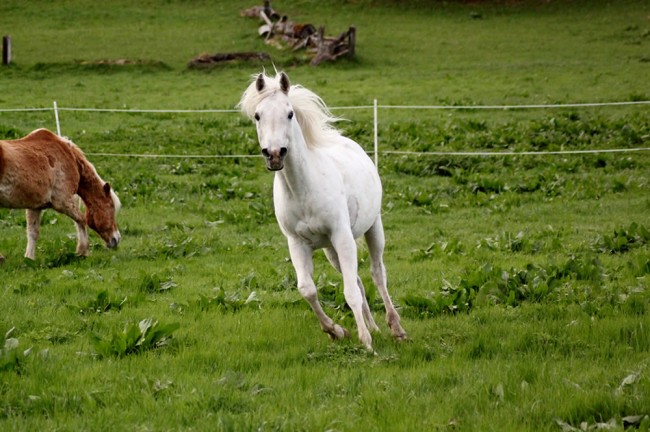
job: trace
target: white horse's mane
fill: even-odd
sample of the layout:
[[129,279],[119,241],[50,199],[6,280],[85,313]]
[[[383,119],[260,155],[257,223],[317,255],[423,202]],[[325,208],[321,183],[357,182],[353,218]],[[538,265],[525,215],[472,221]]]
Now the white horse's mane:
[[[341,133],[332,125],[341,119],[334,116],[321,98],[313,92],[300,85],[291,85],[288,92],[289,101],[292,106],[306,142],[309,146],[322,146],[332,142],[334,138],[339,137]],[[252,81],[243,94],[238,106],[244,115],[253,120],[258,104],[267,97],[280,91],[280,72],[274,78],[262,73],[265,83],[264,87],[261,91],[257,90],[256,81],[259,74],[252,75]]]

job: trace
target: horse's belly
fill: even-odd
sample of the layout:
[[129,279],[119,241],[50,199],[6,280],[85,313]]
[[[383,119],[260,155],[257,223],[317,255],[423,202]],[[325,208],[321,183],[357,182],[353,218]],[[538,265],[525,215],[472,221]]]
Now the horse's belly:
[[20,190],[14,187],[6,187],[0,184],[0,207],[4,208],[23,209],[39,209],[48,207],[50,203],[49,199],[45,198],[44,195],[27,191]]
[[51,181],[49,177],[45,176],[37,176],[31,175],[36,169],[25,173],[21,172],[17,175],[17,170],[7,169],[0,180],[0,207],[7,208],[23,209],[26,208],[34,209],[47,207],[50,203],[51,197]]

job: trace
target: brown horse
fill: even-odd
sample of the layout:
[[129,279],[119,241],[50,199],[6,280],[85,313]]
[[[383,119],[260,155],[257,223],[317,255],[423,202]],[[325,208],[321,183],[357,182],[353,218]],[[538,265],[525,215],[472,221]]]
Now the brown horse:
[[[40,227],[40,213],[43,209],[51,208],[74,219],[77,231],[77,244],[76,253],[82,257],[88,254],[88,227],[97,232],[110,249],[117,246],[121,238],[116,222],[116,214],[120,207],[120,202],[110,185],[101,179],[93,166],[75,144],[65,138],[61,138],[46,129],[39,129],[20,139],[5,141],[0,140],[0,207],[26,210],[27,234],[27,245],[25,257],[33,260]],[[76,196],[80,197],[86,208],[85,214],[80,210]]]

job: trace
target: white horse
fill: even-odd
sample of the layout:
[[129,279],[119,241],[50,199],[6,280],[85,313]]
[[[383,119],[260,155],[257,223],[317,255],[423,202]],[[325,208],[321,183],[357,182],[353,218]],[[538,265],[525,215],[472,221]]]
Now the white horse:
[[341,135],[331,124],[336,120],[319,96],[299,85],[290,86],[288,76],[281,71],[274,78],[258,74],[242,96],[239,106],[244,114],[256,122],[258,138],[268,169],[275,172],[273,195],[276,218],[282,231],[287,238],[291,260],[296,271],[298,289],[318,317],[322,330],[335,339],[341,339],[350,334],[325,314],[317,297],[317,290],[313,280],[313,251],[322,248],[331,264],[342,274],[345,298],[354,315],[360,342],[372,352],[372,339],[370,331],[378,331],[365,296],[365,291],[358,273],[356,238],[364,235],[370,252],[372,277],[384,302],[387,322],[395,339],[406,339],[406,334],[400,324],[400,317],[391,301],[387,288],[383,254],[385,240],[381,216],[382,187],[378,173],[370,158],[357,143]]

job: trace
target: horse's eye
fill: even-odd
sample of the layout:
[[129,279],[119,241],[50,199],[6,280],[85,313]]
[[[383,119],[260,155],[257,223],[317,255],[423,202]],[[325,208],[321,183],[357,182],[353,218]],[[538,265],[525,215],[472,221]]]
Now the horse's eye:
[[254,117],[256,121],[259,121],[260,119],[260,115],[257,113],[255,113]]
[[291,120],[293,118],[294,114],[293,110],[292,112],[291,110],[288,115],[288,119]]

